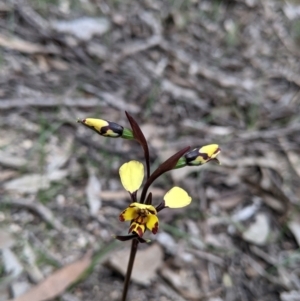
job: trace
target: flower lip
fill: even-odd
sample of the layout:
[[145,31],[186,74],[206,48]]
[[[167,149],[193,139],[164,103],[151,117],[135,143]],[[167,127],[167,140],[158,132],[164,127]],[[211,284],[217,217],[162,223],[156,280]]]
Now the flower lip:
[[145,224],[141,224],[137,222],[133,221],[131,224],[130,228],[129,229],[128,233],[135,233],[140,237],[142,237],[146,229],[146,225]]
[[138,203],[133,203],[121,213],[119,217],[119,221],[127,221],[131,220],[131,224],[128,233],[136,233],[140,237],[142,237],[147,227],[153,234],[156,234],[158,230],[159,221],[157,216],[157,212],[155,208],[151,205],[147,205]]

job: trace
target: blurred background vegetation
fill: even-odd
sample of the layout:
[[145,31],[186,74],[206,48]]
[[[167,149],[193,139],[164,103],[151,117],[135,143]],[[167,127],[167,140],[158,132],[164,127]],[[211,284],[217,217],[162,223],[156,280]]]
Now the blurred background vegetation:
[[[187,208],[162,211],[159,235],[150,236],[152,243],[139,249],[141,255],[129,294],[129,300],[282,301],[300,301],[299,261],[300,227],[299,211],[300,181],[300,63],[300,5],[299,1],[253,0],[131,0],[2,0],[0,6],[0,300],[40,300],[46,295],[49,300],[120,300],[124,271],[127,264],[129,243],[117,243],[112,236],[127,233],[117,216],[129,203],[128,195],[122,188],[118,174],[119,165],[131,159],[144,160],[138,143],[101,137],[76,123],[77,118],[102,118],[130,127],[123,111],[127,111],[139,122],[150,145],[152,171],[166,158],[186,146],[196,147],[213,143],[219,144],[222,151],[219,157],[221,165],[209,163],[199,168],[189,168],[173,171],[156,181],[153,188],[154,202],[158,203],[166,191],[175,184],[185,188],[193,197],[193,204]],[[44,292],[43,281],[49,284],[52,295]],[[87,272],[74,284],[78,276],[88,267]],[[32,295],[22,295],[34,288]]]

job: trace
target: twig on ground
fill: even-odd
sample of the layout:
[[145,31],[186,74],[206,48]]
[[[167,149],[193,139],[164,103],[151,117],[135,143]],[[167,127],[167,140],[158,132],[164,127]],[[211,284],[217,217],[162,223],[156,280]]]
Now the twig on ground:
[[13,2],[15,3],[17,9],[20,14],[33,28],[37,29],[44,35],[49,35],[49,25],[47,21],[39,14],[28,5],[27,1],[23,0],[18,0]]
[[127,103],[126,101],[119,96],[118,95],[106,92],[100,90],[96,87],[90,84],[84,84],[82,87],[83,90],[98,97],[102,100],[109,106],[121,111],[127,111],[135,114],[140,112],[140,108],[136,105]]
[[57,96],[53,95],[54,96],[43,96],[43,98],[22,98],[4,99],[0,101],[0,109],[10,109],[14,108],[37,107],[49,107],[64,106],[71,107],[92,108],[102,106],[104,105],[99,99],[95,98],[74,98],[76,99],[68,98],[61,98]]
[[37,107],[50,107],[63,106],[72,107],[91,108],[105,106],[109,105],[116,108],[117,104],[122,104],[121,107],[119,105],[118,109],[122,111],[126,109],[128,112],[137,113],[140,111],[139,107],[133,105],[127,104],[117,96],[107,92],[101,92],[98,96],[102,99],[94,98],[78,98],[60,97],[55,95],[49,96],[43,96],[43,98],[24,98],[4,99],[0,101],[0,109],[6,110],[14,108]]
[[245,258],[254,270],[261,276],[265,278],[270,282],[286,289],[290,289],[289,287],[285,287],[287,286],[281,281],[279,277],[277,277],[273,276],[266,272],[264,268],[256,261],[253,258],[246,254],[244,254]]
[[285,127],[280,127],[282,128],[264,130],[249,132],[242,132],[238,134],[238,137],[242,139],[248,140],[257,139],[267,139],[275,137],[285,136],[291,134],[300,132],[300,123],[294,123],[296,124],[291,124]]
[[4,198],[0,199],[0,204],[8,205],[11,206],[15,206],[27,209],[39,215],[44,221],[48,223],[54,228],[60,232],[64,233],[68,232],[68,228],[63,225],[54,215],[51,211],[51,210],[46,207],[40,203],[37,202],[24,199],[20,199],[16,200],[9,198]]
[[162,40],[162,27],[158,20],[150,13],[146,12],[142,12],[140,15],[141,20],[142,20],[152,29],[153,33],[153,35],[149,38],[145,40],[136,42],[126,45],[122,46],[122,51],[114,57],[114,63],[118,62],[129,56],[148,49],[156,46],[160,44]]
[[29,232],[29,239],[31,239],[34,246],[35,246],[39,249],[40,249],[42,253],[44,253],[47,257],[48,258],[52,260],[58,267],[62,267],[64,264],[65,263],[61,260],[54,254],[37,238],[33,232]]
[[120,61],[129,56],[131,56],[139,52],[144,51],[150,48],[157,46],[161,41],[161,37],[159,36],[153,36],[144,41],[141,41],[122,46],[122,52],[114,57],[114,63],[116,63]]
[[289,52],[296,56],[300,56],[299,47],[297,47],[293,41],[289,36],[288,32],[287,32],[282,24],[282,21],[280,20],[280,16],[275,13],[274,10],[274,4],[269,1],[263,1],[262,4],[264,8],[264,12],[266,17],[266,19],[270,21],[272,26],[275,33],[281,41],[282,43]]
[[224,260],[220,257],[210,253],[204,251],[193,249],[189,249],[189,253],[190,252],[195,255],[199,258],[213,263],[220,266],[224,266],[225,264]]
[[243,79],[236,77],[230,76],[227,74],[225,75],[222,71],[218,70],[213,71],[212,69],[204,65],[203,62],[201,65],[194,60],[183,50],[177,47],[175,48],[167,42],[163,41],[160,45],[161,48],[166,51],[171,53],[174,56],[181,62],[189,66],[190,70],[190,75],[200,75],[209,80],[213,82],[223,88],[230,88],[243,89],[247,91],[251,90],[254,86],[254,81],[247,79],[243,80]]

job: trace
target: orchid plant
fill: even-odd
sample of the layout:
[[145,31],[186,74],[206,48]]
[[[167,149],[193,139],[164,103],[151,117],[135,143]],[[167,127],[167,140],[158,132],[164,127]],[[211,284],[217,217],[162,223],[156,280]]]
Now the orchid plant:
[[152,205],[152,193],[147,191],[151,184],[159,177],[166,172],[171,170],[188,166],[199,166],[213,160],[218,162],[217,156],[220,152],[220,147],[216,144],[211,144],[190,150],[190,146],[179,151],[164,162],[152,173],[150,173],[150,158],[148,144],[138,124],[132,116],[126,112],[126,115],[132,129],[125,128],[116,123],[101,119],[88,118],[77,121],[100,135],[113,138],[120,138],[136,140],[142,147],[144,152],[146,171],[146,179],[139,198],[137,196],[137,192],[141,187],[144,181],[144,166],[141,162],[133,160],[123,164],[119,170],[121,182],[125,190],[127,190],[131,199],[131,204],[120,214],[119,218],[120,222],[129,221],[130,223],[128,235],[116,235],[115,238],[122,241],[132,240],[131,249],[124,285],[122,297],[122,301],[126,300],[130,279],[139,242],[140,243],[150,242],[143,237],[147,229],[154,234],[158,233],[159,223],[158,212],[166,208],[179,208],[184,207],[190,204],[192,199],[184,189],[176,186],[170,189],[165,195],[162,201],[156,206]]

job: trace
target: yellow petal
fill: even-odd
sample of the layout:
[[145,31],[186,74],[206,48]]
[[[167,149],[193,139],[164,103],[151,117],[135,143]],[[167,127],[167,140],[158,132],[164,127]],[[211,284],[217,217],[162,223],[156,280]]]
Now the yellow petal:
[[122,184],[125,189],[131,193],[137,191],[140,187],[142,183],[144,176],[144,168],[143,164],[137,161],[131,161],[124,164],[120,167],[119,172]]
[[179,187],[173,187],[172,189],[168,191],[164,197],[165,202],[165,206],[171,208],[179,208],[184,207],[190,204],[192,199],[188,194],[186,191]]
[[207,154],[210,159],[216,158],[216,157],[220,152],[219,146],[216,144],[209,144],[211,145],[207,145],[200,148],[199,153]]
[[139,204],[137,203],[133,203],[121,213],[119,217],[119,220],[123,222],[124,221],[129,221],[137,218],[138,214],[138,209],[135,204]]
[[156,234],[158,230],[159,222],[158,217],[155,215],[149,214],[148,217],[147,224],[146,222],[146,227],[154,234]]

